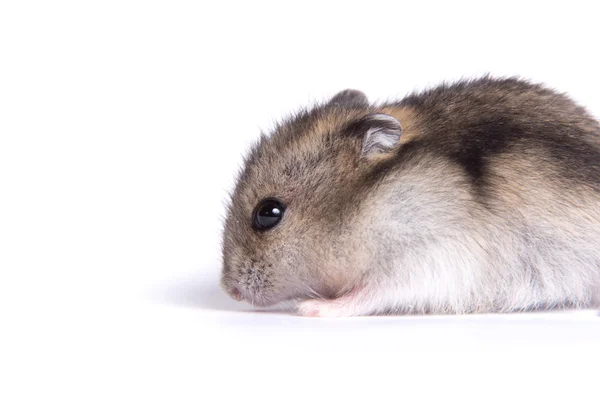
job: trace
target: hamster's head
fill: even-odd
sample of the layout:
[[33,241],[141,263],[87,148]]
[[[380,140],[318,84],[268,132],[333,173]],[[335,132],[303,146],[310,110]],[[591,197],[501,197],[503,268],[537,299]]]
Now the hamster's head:
[[401,136],[401,126],[397,119],[371,107],[362,92],[347,90],[338,94],[329,102],[299,113],[276,127],[270,136],[263,135],[249,153],[232,195],[226,218],[223,241],[223,264],[221,286],[233,297],[260,306],[271,305],[286,300],[321,296],[332,297],[346,289],[361,277],[361,245],[352,232],[362,212],[364,194],[373,184],[373,172],[386,156],[392,153]]

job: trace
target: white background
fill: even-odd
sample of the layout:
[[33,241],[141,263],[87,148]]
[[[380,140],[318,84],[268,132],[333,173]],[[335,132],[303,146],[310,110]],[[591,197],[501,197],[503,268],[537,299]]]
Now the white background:
[[290,111],[349,87],[364,90],[374,101],[392,98],[447,80],[486,74],[525,76],[567,92],[600,116],[599,21],[593,2],[472,2],[345,2],[89,1],[2,1],[0,7],[0,398],[92,399],[335,398],[594,398],[600,396],[600,318],[595,311],[506,315],[427,317],[377,317],[330,320],[301,318],[288,313],[258,312],[227,298],[218,288],[221,225],[228,194],[243,154],[259,132]]

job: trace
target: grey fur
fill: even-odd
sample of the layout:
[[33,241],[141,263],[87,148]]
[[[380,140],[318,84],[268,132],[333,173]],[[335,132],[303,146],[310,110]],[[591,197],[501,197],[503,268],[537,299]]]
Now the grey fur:
[[[299,299],[299,314],[317,316],[339,316],[384,313],[435,313],[503,312],[565,307],[596,307],[600,289],[600,129],[598,122],[566,96],[542,86],[515,79],[486,78],[464,81],[409,96],[400,101],[373,106],[356,91],[344,91],[330,102],[299,113],[278,126],[271,136],[263,136],[248,156],[231,201],[224,232],[222,286],[229,292],[261,306],[289,299]],[[265,197],[279,198],[287,207],[282,221],[275,228],[262,233],[252,230],[251,217],[254,207]],[[365,145],[374,131],[366,122],[371,114],[383,114],[402,125],[401,135],[364,157]]]

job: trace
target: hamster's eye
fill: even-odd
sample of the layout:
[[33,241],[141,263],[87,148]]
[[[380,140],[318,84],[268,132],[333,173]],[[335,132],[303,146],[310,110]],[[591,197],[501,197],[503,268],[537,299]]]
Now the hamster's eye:
[[272,228],[278,224],[283,216],[285,207],[279,200],[270,198],[261,201],[255,209],[253,213],[253,227],[255,230],[264,231]]

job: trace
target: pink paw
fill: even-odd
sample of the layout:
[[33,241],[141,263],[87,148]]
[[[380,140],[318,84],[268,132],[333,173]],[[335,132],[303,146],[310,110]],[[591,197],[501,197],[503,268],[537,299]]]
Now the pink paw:
[[302,301],[297,308],[299,314],[303,316],[312,317],[340,317],[349,316],[350,314],[339,301],[333,300],[326,300],[312,299],[310,300]]

